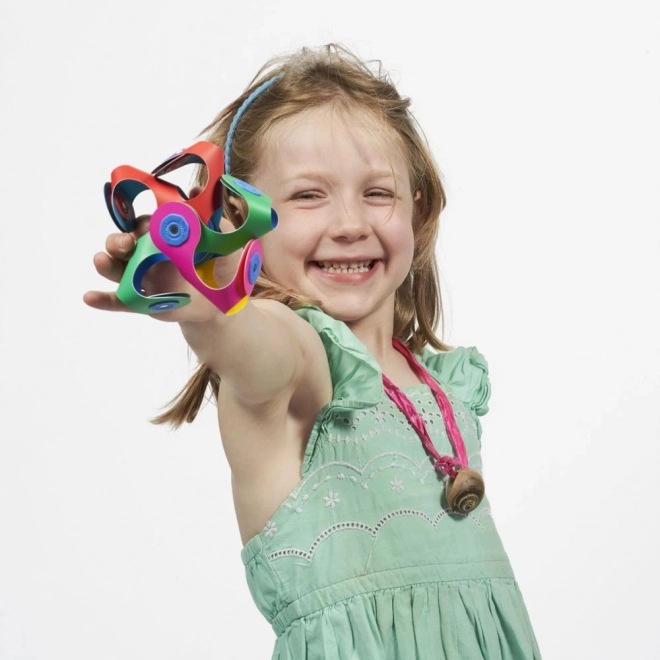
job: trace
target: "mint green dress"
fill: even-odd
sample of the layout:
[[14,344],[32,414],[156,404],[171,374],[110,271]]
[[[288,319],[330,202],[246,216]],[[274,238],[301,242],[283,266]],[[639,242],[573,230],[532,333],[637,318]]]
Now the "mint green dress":
[[[296,311],[318,331],[328,355],[334,389],[333,399],[318,415],[304,455],[301,481],[260,533],[251,539],[242,551],[249,587],[257,605],[277,634],[273,660],[535,660],[540,655],[520,591],[493,522],[487,498],[466,517],[447,511],[443,486],[415,430],[383,390],[379,365],[345,324],[310,306]],[[419,359],[447,393],[466,446],[471,467],[481,472],[479,416],[485,414],[490,393],[486,361],[475,348],[460,348],[444,353],[425,352]],[[438,406],[428,385],[403,388],[424,420],[439,453],[454,455]]]

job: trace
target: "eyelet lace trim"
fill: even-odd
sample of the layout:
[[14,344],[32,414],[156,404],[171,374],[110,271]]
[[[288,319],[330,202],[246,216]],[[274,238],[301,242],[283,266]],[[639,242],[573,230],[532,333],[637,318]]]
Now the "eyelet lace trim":
[[365,523],[357,521],[350,521],[334,524],[318,535],[307,551],[295,548],[288,548],[275,551],[268,554],[268,560],[272,561],[290,556],[304,559],[311,563],[315,553],[319,546],[332,535],[338,532],[346,530],[355,530],[364,532],[375,538],[387,522],[403,516],[415,517],[424,521],[436,528],[440,521],[448,515],[460,516],[469,519],[479,527],[481,527],[483,518],[490,515],[490,509],[484,508],[476,515],[472,513],[466,515],[458,513],[448,509],[442,509],[433,519],[423,512],[413,509],[405,508],[393,511],[382,517],[373,527]]

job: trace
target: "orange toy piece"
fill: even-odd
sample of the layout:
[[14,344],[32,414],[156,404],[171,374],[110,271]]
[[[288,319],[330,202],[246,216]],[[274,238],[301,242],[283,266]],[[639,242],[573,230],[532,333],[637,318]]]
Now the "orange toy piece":
[[[185,202],[195,210],[204,224],[217,232],[222,211],[222,187],[220,180],[224,173],[224,152],[219,146],[207,141],[201,141],[175,153],[149,173],[128,165],[123,165],[114,169],[111,174],[111,181],[104,185],[104,194],[109,212],[115,223],[122,232],[134,231],[136,218],[134,204],[135,198],[143,191],[150,190],[155,197],[157,206],[170,202]],[[191,163],[207,166],[207,182],[199,194],[190,199],[181,188],[159,177]]]

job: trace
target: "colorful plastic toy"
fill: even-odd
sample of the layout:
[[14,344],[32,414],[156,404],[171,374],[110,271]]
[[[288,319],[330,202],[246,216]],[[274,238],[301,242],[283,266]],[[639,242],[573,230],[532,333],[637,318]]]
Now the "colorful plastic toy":
[[[107,206],[111,216],[121,231],[129,232],[135,229],[135,211],[133,205],[135,199],[142,191],[149,190],[155,195],[157,205],[172,201],[184,201],[197,211],[213,229],[217,230],[222,209],[222,193],[220,181],[224,173],[224,152],[215,144],[205,141],[201,141],[186,149],[178,151],[149,173],[127,165],[116,167],[111,174],[111,181],[105,184],[104,191]],[[208,174],[207,182],[200,194],[190,199],[179,187],[159,177],[191,163],[206,165]]]
[[[189,304],[189,294],[173,292],[148,296],[143,294],[142,281],[148,269],[160,261],[171,260],[183,276],[225,314],[236,313],[246,304],[261,269],[263,252],[258,238],[277,226],[277,217],[269,198],[252,186],[232,176],[223,174],[224,156],[223,150],[208,141],[199,143],[175,153],[150,174],[126,165],[116,168],[104,189],[107,206],[113,220],[122,231],[134,231],[136,224],[134,200],[142,191],[151,190],[158,205],[150,220],[149,232],[138,239],[136,249],[128,264],[117,291],[118,298],[136,312],[151,314],[161,313]],[[207,183],[199,195],[189,199],[179,187],[159,177],[189,163],[205,164],[208,172]],[[241,226],[230,232],[222,232],[219,227],[222,214],[223,188],[246,202],[247,214]],[[227,286],[219,288],[213,274],[214,259],[230,254],[242,248],[243,252],[234,278]]]

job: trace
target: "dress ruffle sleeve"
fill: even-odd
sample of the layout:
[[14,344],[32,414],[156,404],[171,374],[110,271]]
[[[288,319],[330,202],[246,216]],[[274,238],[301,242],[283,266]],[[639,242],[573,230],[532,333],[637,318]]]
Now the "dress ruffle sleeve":
[[440,384],[445,386],[471,411],[480,432],[481,428],[478,418],[488,413],[488,403],[491,393],[487,362],[483,355],[474,347],[459,347],[450,351],[437,353],[427,349],[419,359]]
[[374,406],[384,395],[379,365],[363,344],[344,323],[329,316],[318,307],[306,306],[294,310],[297,314],[308,322],[319,334],[328,357],[333,387],[333,399],[329,407],[336,408],[357,409]]

